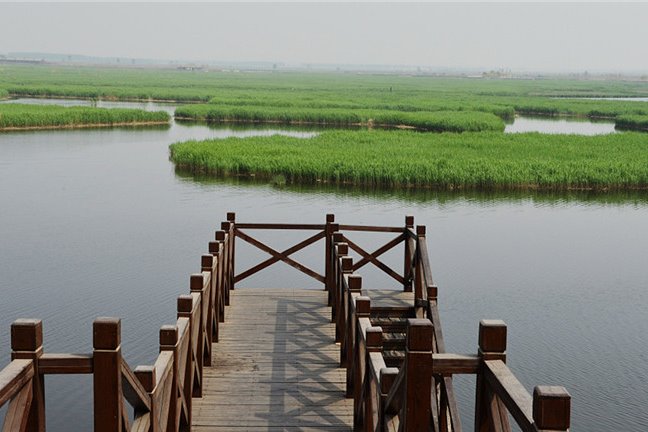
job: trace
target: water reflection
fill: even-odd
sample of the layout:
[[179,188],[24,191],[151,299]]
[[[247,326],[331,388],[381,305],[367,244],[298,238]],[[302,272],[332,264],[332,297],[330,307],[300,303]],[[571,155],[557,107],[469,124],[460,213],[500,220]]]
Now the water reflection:
[[609,192],[589,190],[557,191],[512,190],[506,191],[480,191],[470,190],[458,191],[419,189],[405,189],[389,190],[367,186],[357,186],[341,184],[291,184],[247,176],[233,177],[217,177],[192,172],[175,166],[174,172],[178,180],[206,189],[217,189],[223,186],[234,186],[253,189],[265,188],[280,192],[310,195],[327,195],[343,197],[365,197],[373,200],[390,201],[399,201],[404,204],[415,203],[432,203],[446,204],[471,202],[482,205],[505,203],[513,203],[532,202],[537,205],[554,205],[558,206],[575,204],[582,205],[645,205],[648,201],[648,193],[642,190]]
[[616,133],[615,128],[615,123],[608,120],[598,121],[587,119],[573,117],[567,118],[562,117],[516,116],[513,123],[505,125],[505,133],[514,133],[537,132],[549,134],[569,134],[586,135],[590,136]]

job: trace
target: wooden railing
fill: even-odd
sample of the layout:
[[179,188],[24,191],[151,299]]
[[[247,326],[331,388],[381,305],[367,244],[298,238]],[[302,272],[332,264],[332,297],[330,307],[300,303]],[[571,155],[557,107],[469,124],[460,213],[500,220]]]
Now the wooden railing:
[[384,231],[402,229],[405,246],[405,268],[402,281],[405,291],[412,285],[414,293],[410,317],[401,310],[395,309],[390,316],[407,319],[404,360],[400,368],[387,367],[383,353],[383,328],[372,325],[371,319],[373,310],[370,297],[363,295],[362,278],[353,271],[367,261],[376,262],[368,257],[355,264],[349,255],[350,244],[345,235],[331,229],[331,247],[328,257],[332,271],[329,285],[333,300],[333,315],[340,344],[340,365],[347,368],[347,396],[354,398],[354,429],[368,431],[461,431],[462,427],[454,392],[452,376],[458,374],[476,374],[475,431],[484,432],[510,431],[509,414],[521,430],[527,432],[548,430],[567,431],[570,425],[570,396],[562,386],[536,386],[532,397],[506,365],[506,325],[501,320],[482,320],[479,325],[479,344],[477,354],[454,354],[446,352],[437,303],[438,288],[433,282],[426,241],[426,231],[424,226],[413,227],[413,218],[407,217],[405,228],[372,228]]
[[[2,431],[45,431],[45,405],[44,376],[51,374],[93,374],[94,431],[176,432],[190,430],[192,398],[202,396],[203,367],[211,365],[212,343],[219,341],[219,327],[236,283],[280,261],[324,284],[326,290],[340,348],[340,366],[346,368],[346,396],[354,399],[354,429],[370,431],[461,431],[462,427],[454,394],[452,375],[459,374],[476,374],[475,430],[481,432],[510,431],[509,414],[523,431],[568,430],[570,418],[570,397],[563,387],[536,387],[531,397],[506,365],[506,324],[496,320],[480,321],[478,353],[465,355],[446,353],[437,302],[438,290],[433,280],[427,248],[425,226],[414,227],[414,218],[407,216],[403,227],[386,227],[337,224],[333,215],[327,215],[325,224],[236,224],[234,213],[229,213],[209,246],[209,254],[201,256],[201,272],[190,276],[190,293],[178,297],[176,323],[161,327],[159,337],[160,353],[152,365],[130,368],[121,354],[121,326],[119,318],[98,318],[93,324],[93,352],[86,354],[44,354],[42,321],[18,319],[11,327],[12,362],[0,372],[0,407],[9,404]],[[406,307],[371,306],[370,290],[363,291],[361,275],[354,273],[370,263],[391,277],[402,291],[411,292],[412,303]],[[386,342],[384,328],[371,324],[375,312],[406,323],[406,336],[403,342],[404,357],[398,367],[388,366],[383,348]],[[252,237],[248,232],[257,229],[315,231],[313,235],[289,248],[279,251]],[[235,270],[236,237],[270,254],[270,258],[237,274]],[[322,239],[324,243],[325,271],[323,275],[290,257],[294,253]],[[370,253],[350,238],[354,232],[395,233],[392,239]],[[402,272],[397,271],[380,260],[380,256],[402,243],[404,247]],[[355,262],[349,252],[353,251],[361,258]]]
[[19,319],[11,325],[12,362],[0,372],[0,407],[8,403],[2,431],[45,431],[45,405],[44,376],[56,374],[91,374],[93,378],[93,398],[94,430],[101,432],[129,431],[146,432],[170,432],[191,430],[192,397],[202,397],[202,367],[211,365],[212,343],[218,341],[219,322],[223,321],[224,307],[229,301],[229,291],[234,285],[234,213],[229,213],[227,221],[215,235],[215,241],[209,243],[209,254],[201,256],[201,272],[190,276],[189,293],[177,298],[177,319],[174,324],[162,326],[159,333],[159,354],[153,365],[131,368],[123,358],[121,350],[121,321],[117,318],[97,318],[93,324],[93,352],[86,354],[63,354],[45,353],[43,349],[43,325],[39,319]]

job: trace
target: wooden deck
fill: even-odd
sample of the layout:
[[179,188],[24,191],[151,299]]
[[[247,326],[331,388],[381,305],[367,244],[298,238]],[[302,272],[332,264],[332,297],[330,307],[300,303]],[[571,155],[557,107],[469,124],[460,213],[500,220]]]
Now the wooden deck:
[[322,290],[284,289],[237,289],[231,292],[230,306],[226,309],[225,322],[221,327],[220,341],[213,345],[212,367],[204,370],[203,398],[193,400],[193,425],[196,431],[255,430],[326,430],[351,431],[353,419],[353,400],[345,398],[346,369],[339,368],[339,349],[335,342],[335,329],[327,303],[327,293]]
[[[193,400],[193,428],[198,431],[262,431],[350,431],[353,424],[353,400],[345,398],[346,369],[339,367],[339,346],[335,342],[335,327],[331,320],[331,311],[327,304],[327,293],[322,290],[292,289],[242,289],[231,291],[231,305],[226,309],[225,322],[220,328],[220,340],[213,345],[212,367],[204,369],[203,398]],[[381,298],[390,306],[411,303],[413,293],[372,291],[377,307],[382,304]]]

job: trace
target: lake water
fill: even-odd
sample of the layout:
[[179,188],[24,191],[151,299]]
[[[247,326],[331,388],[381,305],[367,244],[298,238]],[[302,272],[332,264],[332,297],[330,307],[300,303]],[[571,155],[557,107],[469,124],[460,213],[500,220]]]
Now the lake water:
[[563,117],[544,117],[516,116],[513,123],[505,125],[505,133],[513,133],[538,132],[552,134],[600,135],[616,133],[614,121],[607,120],[599,121],[593,121],[589,119],[585,119],[572,117],[567,118]]
[[[91,352],[93,319],[98,316],[121,316],[124,355],[131,366],[152,363],[156,355],[159,326],[174,322],[176,296],[187,291],[189,274],[199,270],[199,259],[227,211],[235,211],[239,221],[294,222],[323,222],[325,213],[335,213],[338,221],[361,224],[402,225],[405,213],[415,215],[417,224],[426,224],[433,272],[440,289],[440,310],[449,351],[475,353],[479,318],[502,318],[509,326],[508,363],[529,391],[536,384],[563,384],[573,396],[572,431],[645,431],[648,424],[648,317],[648,226],[648,194],[605,195],[477,194],[363,192],[338,188],[283,188],[240,181],[216,181],[176,172],[168,157],[168,144],[180,140],[221,136],[279,133],[304,134],[304,130],[238,129],[173,123],[170,127],[13,132],[0,134],[0,320],[0,365],[9,362],[9,325],[18,317],[37,317],[44,320],[46,352]],[[47,377],[48,431],[69,431],[69,419],[74,417],[76,430],[91,430],[91,377]],[[318,287],[282,263],[245,282],[245,286]],[[466,378],[457,381],[465,429],[470,430],[475,383]],[[321,269],[322,245],[317,244],[296,257]],[[367,286],[383,286],[390,282],[376,273],[363,272]],[[238,255],[239,271],[255,263],[260,254]],[[280,248],[294,238],[265,236]],[[401,263],[397,254],[386,258],[388,263]],[[379,242],[363,239],[368,247]]]

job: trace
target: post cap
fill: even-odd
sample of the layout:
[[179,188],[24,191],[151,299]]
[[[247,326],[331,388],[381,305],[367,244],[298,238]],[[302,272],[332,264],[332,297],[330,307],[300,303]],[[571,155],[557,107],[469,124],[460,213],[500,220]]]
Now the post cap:
[[43,345],[43,335],[42,320],[38,319],[16,319],[11,325],[11,347],[13,351],[36,351]]
[[405,216],[405,224],[407,228],[413,228],[414,224],[414,216],[410,215],[406,215],[408,216]]
[[360,296],[356,298],[356,311],[357,315],[362,316],[369,316],[371,311],[371,301],[369,297],[365,296]]
[[177,300],[177,309],[178,313],[190,313],[193,307],[193,297],[190,295],[180,295]]
[[349,290],[354,291],[361,291],[362,287],[362,279],[361,275],[357,274],[350,274],[348,277],[348,284]]
[[379,326],[373,326],[366,329],[366,340],[367,348],[371,350],[371,349],[375,349],[379,350],[382,349],[383,343],[383,329]]
[[137,378],[147,392],[153,392],[156,382],[156,372],[154,366],[146,365],[139,365],[135,368],[134,373]]
[[533,419],[538,429],[547,430],[565,431],[569,429],[570,425],[570,414],[571,396],[563,386],[535,386],[533,394]]
[[204,278],[202,273],[198,273],[196,274],[192,274],[190,277],[190,290],[193,291],[199,291],[203,289],[204,287]]
[[210,254],[205,254],[201,256],[201,265],[202,269],[212,270],[215,265],[216,261],[214,255]]
[[380,377],[381,393],[384,395],[388,394],[392,387],[399,373],[399,369],[394,367],[387,367],[380,370]]
[[432,351],[433,349],[434,326],[430,320],[425,318],[409,318],[407,321],[407,349],[410,351]]
[[159,337],[159,342],[161,346],[175,346],[178,340],[178,327],[175,325],[165,325],[160,328]]
[[121,321],[119,318],[111,317],[98,317],[93,323],[93,348],[99,350],[115,350],[120,346],[121,340]]
[[342,264],[342,271],[345,272],[352,272],[353,264],[353,258],[348,256],[344,256],[341,258]]
[[485,319],[480,321],[479,326],[479,337],[478,344],[482,352],[490,352],[503,353],[506,351],[507,343],[507,327],[504,321],[500,320]]

